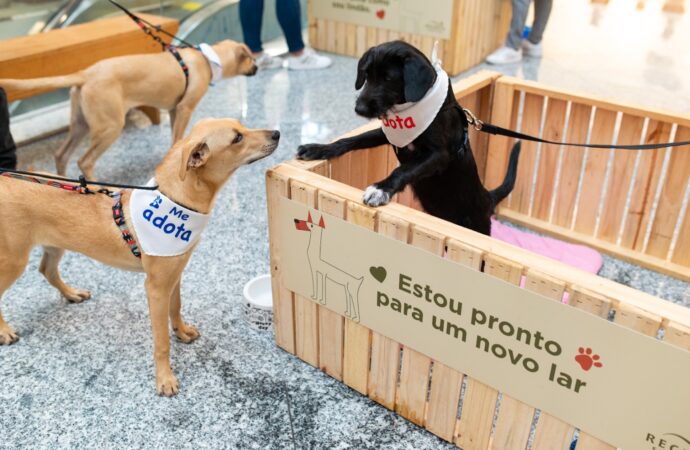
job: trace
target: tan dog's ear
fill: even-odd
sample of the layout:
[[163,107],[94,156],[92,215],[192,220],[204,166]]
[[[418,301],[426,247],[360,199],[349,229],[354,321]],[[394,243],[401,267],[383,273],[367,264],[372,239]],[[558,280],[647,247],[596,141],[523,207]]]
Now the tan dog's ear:
[[188,170],[192,168],[198,168],[203,166],[207,161],[210,154],[210,150],[208,146],[205,142],[201,142],[191,146],[183,151],[182,159],[179,176],[182,181],[184,181]]
[[238,59],[245,58],[250,58],[254,57],[252,52],[246,44],[239,44],[236,50],[236,56]]

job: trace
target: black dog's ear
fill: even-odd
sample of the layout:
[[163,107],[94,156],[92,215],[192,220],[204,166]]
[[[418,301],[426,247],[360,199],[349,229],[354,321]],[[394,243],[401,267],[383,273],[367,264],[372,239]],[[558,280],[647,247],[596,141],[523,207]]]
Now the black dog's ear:
[[362,88],[366,79],[366,71],[371,63],[372,57],[372,49],[369,49],[363,54],[358,63],[357,73],[357,77],[355,85],[355,89],[358,90]]
[[405,100],[408,102],[416,102],[422,99],[428,90],[433,86],[436,77],[436,73],[433,67],[430,63],[420,56],[415,55],[407,58],[404,63],[403,73],[405,86],[404,88]]

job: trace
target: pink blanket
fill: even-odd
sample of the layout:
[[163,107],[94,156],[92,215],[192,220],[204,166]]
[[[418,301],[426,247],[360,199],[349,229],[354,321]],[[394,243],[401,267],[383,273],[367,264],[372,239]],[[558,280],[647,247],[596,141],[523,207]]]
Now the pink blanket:
[[600,270],[603,262],[602,256],[596,251],[587,247],[580,245],[571,244],[551,238],[540,236],[522,231],[503,224],[492,218],[491,236],[497,239],[514,245],[519,247],[595,274]]

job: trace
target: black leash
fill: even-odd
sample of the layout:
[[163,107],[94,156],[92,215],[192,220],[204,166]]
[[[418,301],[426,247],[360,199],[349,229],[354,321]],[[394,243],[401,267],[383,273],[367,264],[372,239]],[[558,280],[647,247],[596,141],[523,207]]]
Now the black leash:
[[[155,25],[138,16],[122,5],[113,0],[107,0],[112,4],[121,10],[126,14],[136,23],[143,29],[142,23],[155,30],[155,32],[164,34],[173,39],[184,44],[184,46],[192,48],[196,48],[197,46],[186,41],[185,40],[174,35],[161,28],[161,25]],[[146,33],[150,35],[165,48],[169,44],[165,44],[159,36],[154,36],[148,32]]]
[[189,81],[189,69],[186,63],[183,59],[178,50],[178,46],[171,44],[167,44],[157,33],[162,33],[184,44],[184,45],[179,48],[185,48],[186,47],[198,49],[198,47],[184,40],[173,35],[162,29],[160,25],[154,25],[133,13],[123,6],[113,0],[107,0],[128,15],[143,32],[152,38],[161,45],[163,51],[167,51],[172,54],[180,66],[185,76],[185,91]]
[[158,189],[158,186],[140,186],[102,182],[92,181],[86,180],[82,174],[78,179],[73,179],[47,174],[42,174],[24,171],[0,168],[0,174],[5,173],[27,176],[77,184],[88,192],[88,185],[107,187],[122,189],[131,189],[148,190],[152,191]]
[[651,150],[672,147],[690,146],[690,141],[684,141],[678,142],[631,145],[595,144],[588,144],[561,142],[548,140],[525,134],[491,124],[485,123],[477,118],[469,109],[463,108],[469,124],[473,126],[475,130],[495,135],[499,135],[517,139],[549,144],[600,149],[642,150]]

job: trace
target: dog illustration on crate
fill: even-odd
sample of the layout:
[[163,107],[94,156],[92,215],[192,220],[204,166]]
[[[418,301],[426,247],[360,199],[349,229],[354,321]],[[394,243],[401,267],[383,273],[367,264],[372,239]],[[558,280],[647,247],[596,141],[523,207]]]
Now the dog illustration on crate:
[[[322,254],[323,235],[326,226],[322,215],[317,226],[314,222],[309,212],[306,220],[294,219],[296,230],[310,232],[307,250],[307,256],[311,272],[312,288],[312,299],[317,300],[322,304],[326,306],[327,298],[327,292],[326,285],[329,280],[344,287],[346,303],[345,315],[355,322],[359,322],[359,293],[364,277],[357,277],[352,275],[323,259]],[[321,284],[321,290],[318,289]]]

